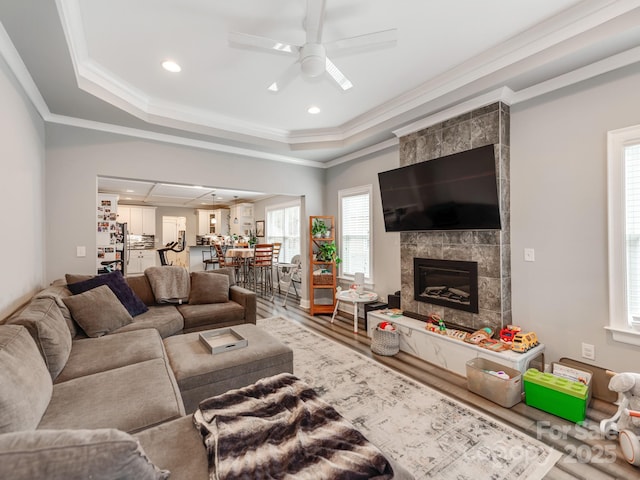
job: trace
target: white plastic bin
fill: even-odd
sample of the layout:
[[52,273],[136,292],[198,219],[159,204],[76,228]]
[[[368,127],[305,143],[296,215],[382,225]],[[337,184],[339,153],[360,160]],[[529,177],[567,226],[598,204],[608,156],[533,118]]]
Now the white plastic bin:
[[[506,408],[511,408],[522,400],[522,393],[523,389],[521,372],[480,357],[477,357],[466,362],[467,384],[468,390],[492,401]],[[498,372],[502,371],[509,375],[509,379],[503,379],[488,372]]]

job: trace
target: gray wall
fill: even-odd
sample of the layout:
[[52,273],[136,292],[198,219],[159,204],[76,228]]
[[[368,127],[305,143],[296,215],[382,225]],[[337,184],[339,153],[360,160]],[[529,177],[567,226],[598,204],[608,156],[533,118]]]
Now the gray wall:
[[373,247],[373,290],[386,301],[386,296],[400,289],[400,234],[396,232],[385,232],[377,173],[399,167],[399,152],[397,146],[369,156],[333,167],[328,169],[325,194],[325,214],[335,216],[337,226],[339,213],[338,196],[339,190],[372,184],[373,231],[372,239]]
[[[590,81],[577,88],[556,93],[529,103],[514,105],[511,110],[512,302],[513,322],[535,331],[547,347],[547,361],[554,361],[561,357],[581,359],[581,342],[595,345],[596,358],[595,364],[619,371],[637,370],[640,357],[640,348],[612,341],[610,334],[604,328],[608,323],[608,300],[606,131],[640,123],[640,67],[629,69]],[[535,263],[523,262],[524,247],[535,248]]]
[[[97,192],[97,176],[102,175],[178,183],[205,185],[213,187],[262,191],[279,194],[305,195],[315,212],[321,210],[324,171],[320,169],[225,154],[199,149],[144,140],[78,128],[47,124],[46,189],[48,231],[46,277],[48,281],[64,276],[66,272],[93,273],[95,253],[95,204]],[[76,246],[87,246],[87,258],[75,258]]]
[[44,123],[22,91],[2,57],[0,57],[0,97],[2,104],[0,111],[0,129],[2,136],[0,143],[0,216],[2,223],[0,238],[0,248],[3,274],[0,278],[0,318],[6,316],[27,300],[37,290],[43,286],[44,270],[45,223],[44,212],[44,181],[45,135]]

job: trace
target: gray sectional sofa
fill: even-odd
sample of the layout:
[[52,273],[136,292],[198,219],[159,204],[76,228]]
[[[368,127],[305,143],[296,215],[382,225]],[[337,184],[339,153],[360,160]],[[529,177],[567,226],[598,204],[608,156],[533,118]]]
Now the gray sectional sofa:
[[[254,293],[234,285],[232,272],[222,270],[191,275],[186,304],[159,304],[146,275],[126,279],[136,297],[136,316],[132,315],[108,285],[101,285],[73,295],[70,289],[92,279],[68,275],[69,282],[59,281],[35,295],[24,308],[0,324],[0,479],[167,478],[167,469],[174,479],[208,479],[208,464],[201,436],[193,426],[191,416],[186,416],[183,402],[162,338],[180,333],[256,322],[256,299]],[[122,288],[122,276],[117,280]]]

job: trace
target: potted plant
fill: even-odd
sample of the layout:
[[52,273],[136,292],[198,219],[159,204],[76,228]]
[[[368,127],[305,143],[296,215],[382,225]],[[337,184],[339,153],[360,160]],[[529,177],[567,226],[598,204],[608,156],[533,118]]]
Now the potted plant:
[[320,244],[317,256],[319,261],[335,262],[337,266],[342,260],[337,256],[337,247],[335,242],[330,242]]
[[257,242],[257,238],[253,231],[251,229],[249,232],[249,238],[248,243],[250,247],[253,247]]
[[327,230],[327,226],[326,225],[323,221],[318,218],[315,218],[312,224],[312,235],[317,238],[323,237]]

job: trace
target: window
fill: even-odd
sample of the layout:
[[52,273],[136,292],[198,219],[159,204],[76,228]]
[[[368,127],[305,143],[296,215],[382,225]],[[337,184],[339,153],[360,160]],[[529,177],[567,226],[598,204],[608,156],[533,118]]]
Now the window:
[[371,243],[371,196],[372,187],[370,185],[339,191],[340,216],[340,240],[339,247],[341,262],[341,276],[352,277],[357,272],[363,272],[366,280],[370,282],[372,278]]
[[290,263],[293,256],[300,254],[300,207],[299,203],[273,206],[266,208],[266,236],[265,241],[268,243],[274,243],[278,242],[282,243],[279,260],[283,263]]
[[640,345],[640,125],[608,133],[608,185],[609,207],[609,290],[610,314],[609,327],[615,340]]

